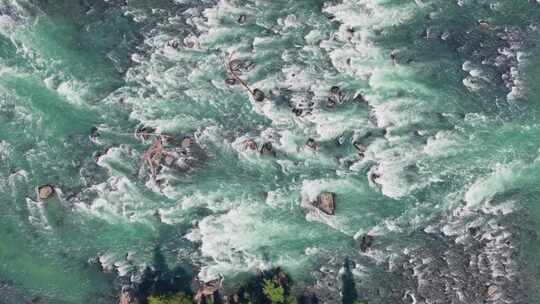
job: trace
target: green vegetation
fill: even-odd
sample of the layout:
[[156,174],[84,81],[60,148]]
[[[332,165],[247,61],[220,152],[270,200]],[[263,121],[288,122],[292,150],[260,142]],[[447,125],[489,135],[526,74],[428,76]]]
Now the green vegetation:
[[191,298],[191,297],[186,295],[183,293],[176,293],[178,294],[167,296],[160,295],[158,296],[151,295],[153,296],[148,297],[148,304],[195,304],[195,303]]
[[278,284],[274,281],[269,279],[264,279],[263,292],[269,301],[273,304],[296,304],[297,302],[296,298],[291,295],[285,296],[285,291],[283,287]]
[[263,292],[272,303],[281,303],[285,301],[284,289],[273,281],[265,278],[264,283]]

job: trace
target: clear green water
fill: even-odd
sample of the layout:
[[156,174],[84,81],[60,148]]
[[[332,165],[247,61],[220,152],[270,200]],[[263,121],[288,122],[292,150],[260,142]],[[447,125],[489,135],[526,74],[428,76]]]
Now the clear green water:
[[[113,282],[116,275],[127,277],[151,264],[157,247],[171,266],[186,266],[204,280],[224,276],[227,287],[232,289],[256,269],[281,266],[328,303],[338,303],[339,271],[346,257],[355,262],[352,273],[359,296],[376,303],[538,303],[539,245],[536,235],[540,229],[540,161],[539,80],[540,5],[533,1],[455,0],[231,1],[197,0],[165,1],[60,1],[0,0],[0,279],[13,289],[0,289],[6,303],[17,303],[18,289],[29,297],[39,295],[53,303],[113,303],[119,286]],[[133,135],[143,125],[180,138],[186,134],[195,137],[194,163],[189,170],[163,169],[158,176],[159,184],[152,182],[139,160],[153,140],[141,141]],[[270,98],[258,104],[239,86],[227,86],[225,62],[229,55],[255,64],[241,76]],[[334,191],[337,196],[336,216],[327,216],[309,207],[309,203],[321,191]],[[272,141],[277,157],[266,157],[244,148],[243,141],[250,138],[260,144]],[[45,205],[36,200],[35,187],[44,184],[55,184],[58,196]],[[340,86],[344,102],[329,108],[327,101],[331,86]],[[372,250],[360,252],[359,240],[364,232],[376,236]],[[312,107],[311,113],[298,117],[291,110],[291,105]],[[361,159],[351,142],[359,140],[368,147]],[[316,153],[303,145],[311,137],[322,146]],[[98,258],[111,273],[103,273],[92,261]],[[485,293],[487,286],[499,286],[494,295]],[[90,139],[91,127],[99,128],[97,139]],[[368,181],[373,171],[381,174],[375,183]],[[352,100],[360,91],[367,102]],[[178,40],[178,49],[167,44]]]

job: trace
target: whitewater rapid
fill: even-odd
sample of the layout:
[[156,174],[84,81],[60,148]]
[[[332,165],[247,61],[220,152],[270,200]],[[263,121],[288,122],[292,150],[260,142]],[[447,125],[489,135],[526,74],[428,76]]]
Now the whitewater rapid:
[[[341,303],[343,265],[347,259],[359,298],[374,303],[534,303],[536,278],[538,259],[530,254],[539,247],[534,238],[540,216],[537,197],[538,146],[536,46],[540,6],[536,3],[483,0],[438,1],[358,0],[328,1],[245,0],[105,1],[88,2],[0,0],[0,202],[0,222],[9,232],[0,237],[0,277],[34,293],[74,303],[96,299],[107,303],[108,288],[95,264],[128,280],[153,264],[157,247],[171,266],[184,265],[203,282],[224,276],[227,289],[237,288],[249,272],[281,266],[324,303]],[[140,159],[155,142],[155,135],[140,136],[142,129],[174,138],[167,146],[175,157],[153,177]],[[60,216],[35,198],[35,186],[51,183],[56,187]],[[240,77],[252,87],[263,91],[266,98],[260,103],[240,84],[230,84],[229,59],[238,59]],[[322,191],[335,192],[337,209],[332,217],[311,205]],[[274,157],[245,147],[251,140],[259,147],[271,142]],[[360,250],[361,237],[368,234],[376,238],[370,251]],[[186,150],[179,146],[184,137],[195,142]],[[14,252],[26,252],[13,263]],[[316,149],[305,144],[311,139]]]

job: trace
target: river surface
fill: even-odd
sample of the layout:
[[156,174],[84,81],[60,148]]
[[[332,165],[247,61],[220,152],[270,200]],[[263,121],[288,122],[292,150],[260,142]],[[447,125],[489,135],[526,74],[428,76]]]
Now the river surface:
[[[326,304],[342,303],[343,273],[347,272],[357,298],[374,303],[539,303],[540,253],[540,51],[540,1],[509,0],[0,0],[0,287],[1,303],[20,303],[21,299],[40,299],[45,303],[113,303],[119,289],[116,277],[128,278],[155,264],[157,251],[169,268],[180,267],[203,281],[223,276],[226,289],[233,290],[255,271],[280,266],[288,272],[302,291],[317,294]],[[335,193],[335,215],[328,215],[311,205],[323,190]],[[39,201],[35,188],[49,183],[56,191],[48,200]],[[146,158],[161,143],[163,148],[154,166]],[[258,102],[247,89],[260,89],[266,97]],[[360,248],[364,235],[375,237],[370,248]],[[272,153],[262,153],[249,147],[261,148],[271,142]]]

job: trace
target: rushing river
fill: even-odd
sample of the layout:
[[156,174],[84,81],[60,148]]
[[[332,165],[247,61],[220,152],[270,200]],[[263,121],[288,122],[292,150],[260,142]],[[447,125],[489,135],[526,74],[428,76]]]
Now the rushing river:
[[[4,0],[0,2],[0,302],[10,304],[38,297],[45,303],[113,303],[119,289],[115,277],[129,278],[156,262],[156,251],[171,269],[176,267],[205,281],[223,276],[225,287],[232,290],[256,270],[282,266],[302,288],[331,304],[342,302],[340,277],[347,268],[359,298],[375,303],[539,303],[540,247],[540,67],[540,0]],[[329,215],[310,205],[323,190],[335,193],[335,215]],[[36,187],[51,184],[56,192],[43,202],[37,198]],[[161,144],[165,152],[154,166],[146,157]],[[374,238],[370,248],[360,248],[366,234]],[[247,88],[263,91],[265,99],[251,96]]]

